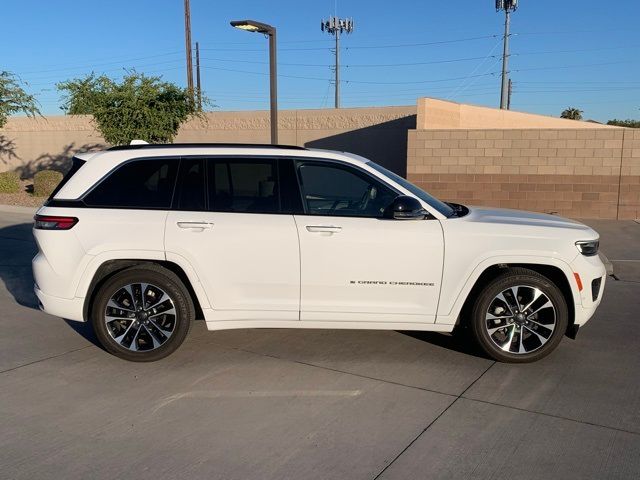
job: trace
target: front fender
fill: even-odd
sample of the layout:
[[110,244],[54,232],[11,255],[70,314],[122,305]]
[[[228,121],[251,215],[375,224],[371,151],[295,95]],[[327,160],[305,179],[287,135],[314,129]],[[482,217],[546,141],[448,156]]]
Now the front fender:
[[472,289],[480,277],[488,268],[500,265],[521,264],[530,264],[552,266],[561,270],[565,276],[571,289],[574,305],[580,305],[581,301],[581,297],[573,275],[573,271],[568,263],[558,258],[532,255],[497,255],[486,258],[475,265],[471,273],[461,287],[452,292],[448,295],[442,292],[436,319],[436,323],[441,324],[455,324],[467,298]]

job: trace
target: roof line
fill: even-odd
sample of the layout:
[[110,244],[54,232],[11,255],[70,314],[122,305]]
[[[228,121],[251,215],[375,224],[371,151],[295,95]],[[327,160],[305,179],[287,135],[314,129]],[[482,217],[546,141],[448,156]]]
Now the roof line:
[[276,149],[307,150],[307,148],[299,146],[287,145],[261,144],[237,143],[175,143],[171,144],[145,144],[123,145],[114,146],[107,149],[109,151],[132,150],[158,149],[169,148],[192,148],[215,147],[242,148],[253,148]]

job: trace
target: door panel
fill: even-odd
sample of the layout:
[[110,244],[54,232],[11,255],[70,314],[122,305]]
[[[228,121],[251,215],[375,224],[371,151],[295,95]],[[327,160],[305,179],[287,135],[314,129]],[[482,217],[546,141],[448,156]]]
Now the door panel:
[[233,158],[212,157],[208,158],[182,158],[173,207],[167,218],[165,247],[168,254],[174,253],[188,260],[196,272],[210,303],[218,318],[228,320],[240,318],[256,320],[275,316],[283,320],[299,320],[300,270],[298,237],[293,215],[280,214],[280,184],[278,167],[273,159]]
[[166,250],[186,258],[194,268],[214,310],[279,310],[292,312],[281,319],[298,319],[300,269],[298,240],[293,215],[281,215],[209,212],[190,212],[174,211],[169,213],[166,224]]
[[443,235],[440,223],[436,220],[394,220],[385,218],[385,211],[398,193],[366,172],[351,165],[300,160],[296,167],[306,215],[295,216],[300,241],[301,263],[301,320],[310,321],[405,322],[434,323],[439,295],[443,260]]
[[[439,295],[443,261],[443,236],[440,223],[436,220],[385,220],[374,218],[362,218],[300,215],[295,217],[300,239],[301,257],[301,320],[340,320],[355,319],[359,321],[401,321],[434,322]],[[413,320],[403,317],[408,315],[416,316]],[[364,312],[369,315],[353,315]]]

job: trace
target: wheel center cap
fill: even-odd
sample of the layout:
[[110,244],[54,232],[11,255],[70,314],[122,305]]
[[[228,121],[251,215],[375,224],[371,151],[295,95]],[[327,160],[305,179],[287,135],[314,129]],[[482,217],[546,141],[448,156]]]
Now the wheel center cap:
[[525,322],[524,321],[526,320],[526,316],[522,313],[517,313],[514,318],[516,322],[520,324]]
[[140,311],[138,312],[137,312],[136,316],[139,321],[143,321],[147,319],[148,317],[148,313],[144,311]]

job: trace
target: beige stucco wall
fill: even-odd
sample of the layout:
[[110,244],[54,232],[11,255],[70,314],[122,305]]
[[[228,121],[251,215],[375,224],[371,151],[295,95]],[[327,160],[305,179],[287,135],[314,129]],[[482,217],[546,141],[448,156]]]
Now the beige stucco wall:
[[522,129],[527,128],[538,129],[542,128],[567,129],[613,129],[620,128],[595,123],[570,120],[535,114],[470,105],[430,98],[419,98],[417,105],[417,129],[510,129],[517,128]]
[[[406,173],[407,130],[415,128],[416,107],[412,106],[395,107],[328,109],[316,110],[284,110],[279,112],[279,143],[319,148],[345,150],[371,158],[400,173]],[[104,140],[95,129],[90,116],[52,116],[44,118],[11,118],[0,132],[0,171],[16,169],[26,176],[30,176],[40,168],[64,168],[74,152],[104,146]],[[192,120],[181,126],[175,142],[221,142],[270,143],[269,111],[241,111],[237,112],[208,112],[205,120]]]

